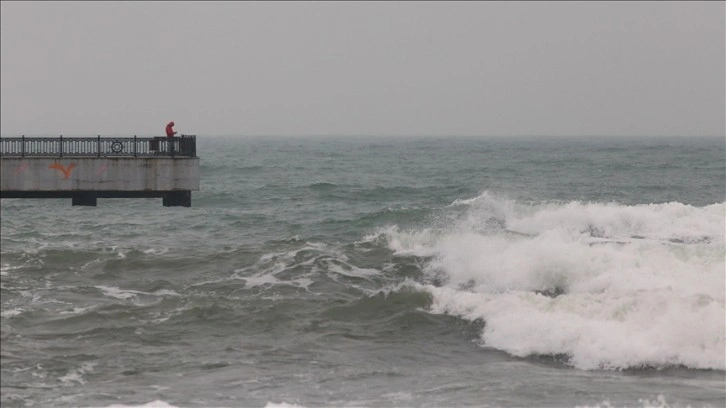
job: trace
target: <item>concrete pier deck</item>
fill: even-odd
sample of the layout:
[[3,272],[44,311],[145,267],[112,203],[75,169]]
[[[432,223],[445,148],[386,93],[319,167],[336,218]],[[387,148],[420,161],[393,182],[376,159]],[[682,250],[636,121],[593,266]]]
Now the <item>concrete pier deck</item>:
[[72,198],[72,205],[96,206],[98,198],[120,198],[161,197],[164,206],[191,206],[191,191],[199,190],[199,159],[196,155],[196,136],[177,137],[172,140],[163,137],[99,138],[60,137],[56,138],[0,138],[0,198]]

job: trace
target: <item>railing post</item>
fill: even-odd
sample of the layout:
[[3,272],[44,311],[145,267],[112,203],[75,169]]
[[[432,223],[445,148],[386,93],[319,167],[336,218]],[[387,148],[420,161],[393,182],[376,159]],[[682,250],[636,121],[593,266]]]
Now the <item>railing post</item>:
[[134,135],[134,147],[133,151],[134,153],[134,157],[137,157],[137,135]]
[[60,135],[59,142],[59,157],[63,157],[63,137],[64,136]]
[[97,137],[97,157],[101,157],[101,138],[99,134]]
[[25,137],[26,136],[22,135],[21,140],[21,157],[24,157],[25,155]]

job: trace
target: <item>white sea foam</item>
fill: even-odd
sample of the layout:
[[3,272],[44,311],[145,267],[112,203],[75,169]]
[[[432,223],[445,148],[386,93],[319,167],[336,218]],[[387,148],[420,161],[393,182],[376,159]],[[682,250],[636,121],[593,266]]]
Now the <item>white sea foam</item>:
[[93,305],[92,306],[82,307],[75,307],[70,310],[61,310],[57,312],[58,314],[63,315],[75,315],[85,313],[91,310],[93,310],[97,308],[97,306]]
[[177,406],[172,405],[164,401],[160,400],[156,400],[140,405],[111,404],[104,408],[177,408]]
[[343,264],[328,262],[328,270],[336,274],[348,277],[359,278],[369,280],[371,276],[380,274],[379,270],[367,268],[358,268],[354,266],[347,264]]
[[59,377],[59,380],[67,386],[75,385],[76,384],[85,385],[87,382],[84,377],[84,375],[92,371],[96,363],[85,362],[87,363],[82,363],[80,367],[71,370],[63,376]]
[[6,263],[2,263],[0,266],[0,276],[8,276],[10,271],[18,269],[22,269],[23,265],[13,265]]
[[[643,399],[639,399],[638,404],[633,407],[642,408],[689,408],[692,406],[690,404],[685,406],[677,403],[672,404],[668,402],[666,397],[662,395],[658,395],[652,399],[645,398]],[[594,405],[577,405],[576,408],[626,408],[629,406],[614,405],[609,401],[602,401],[604,402]]]
[[162,248],[150,248],[143,250],[143,253],[149,255],[161,255],[169,252],[170,249],[168,247],[164,247]]
[[21,307],[16,309],[11,309],[0,312],[0,316],[4,318],[10,318],[16,316],[20,314],[24,311]]
[[167,289],[161,289],[154,291],[153,294],[159,296],[165,296],[176,297],[180,296],[180,294],[173,290]]
[[486,323],[481,335],[482,343],[517,356],[567,354],[574,366],[584,369],[682,365],[702,369],[726,369],[726,310],[724,296],[724,204],[696,207],[675,203],[628,206],[623,205],[573,202],[564,204],[522,205],[483,194],[475,199],[456,202],[470,207],[445,228],[408,231],[386,230],[389,247],[400,254],[423,256],[428,259],[424,272],[439,279],[436,285],[423,285],[434,297],[431,312],[456,315],[469,320],[483,319]]
[[246,287],[251,288],[259,286],[269,285],[273,285],[281,283],[281,281],[271,274],[264,274],[266,275],[252,276],[244,277]]
[[269,402],[265,405],[265,408],[305,408],[304,406],[296,404],[294,404],[283,402],[279,403]]
[[117,287],[111,287],[100,285],[95,287],[101,290],[104,295],[118,299],[126,300],[137,297],[136,296],[142,292],[130,290],[124,290]]
[[136,298],[140,296],[171,296],[173,297],[180,296],[177,292],[167,289],[161,289],[151,293],[147,292],[132,290],[128,290],[115,287],[106,286],[102,285],[99,285],[94,288],[100,289],[104,295],[118,299],[125,300],[131,300]]
[[[249,288],[264,286],[287,285],[309,290],[309,286],[316,281],[311,277],[318,273],[325,272],[334,275],[360,278],[368,280],[370,276],[380,273],[376,269],[370,269],[358,268],[348,263],[348,258],[338,247],[316,242],[305,242],[301,247],[290,250],[271,252],[263,255],[254,265],[234,270],[233,279],[245,280],[245,286]],[[291,278],[287,276],[282,278],[276,276],[284,272],[297,269],[302,267],[311,271]]]

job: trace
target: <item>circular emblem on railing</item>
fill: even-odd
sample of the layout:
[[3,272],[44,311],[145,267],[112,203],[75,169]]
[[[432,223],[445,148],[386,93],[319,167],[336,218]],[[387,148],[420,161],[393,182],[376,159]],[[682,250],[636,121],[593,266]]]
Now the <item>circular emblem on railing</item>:
[[111,150],[115,153],[120,153],[123,149],[123,145],[122,143],[118,141],[114,141],[111,145]]

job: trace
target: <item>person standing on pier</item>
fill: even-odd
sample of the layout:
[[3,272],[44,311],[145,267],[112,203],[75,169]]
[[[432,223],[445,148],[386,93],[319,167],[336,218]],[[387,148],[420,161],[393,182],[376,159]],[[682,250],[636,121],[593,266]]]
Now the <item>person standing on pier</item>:
[[175,125],[173,121],[170,121],[166,126],[167,145],[168,147],[169,152],[173,157],[174,153],[174,136],[177,132],[173,130],[173,126]]
[[173,126],[175,126],[174,122],[172,121],[166,125],[166,136],[169,138],[173,138],[174,136],[177,132],[173,130]]

